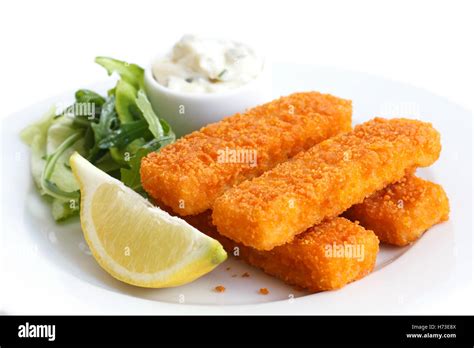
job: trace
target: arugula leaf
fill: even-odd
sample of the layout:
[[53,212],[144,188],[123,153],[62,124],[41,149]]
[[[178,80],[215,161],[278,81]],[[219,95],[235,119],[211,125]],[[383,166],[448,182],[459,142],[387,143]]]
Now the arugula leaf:
[[[91,123],[96,122],[100,115],[102,106],[105,102],[105,98],[93,91],[85,89],[76,90],[75,97],[76,102],[67,109],[72,110],[74,121],[74,126],[81,128],[81,127],[85,128],[89,127]],[[88,109],[92,103],[94,115],[85,114],[84,112],[89,112],[93,110]]]
[[102,96],[95,92],[87,89],[81,89],[75,92],[75,99],[77,103],[93,103],[97,106],[100,107],[105,103],[105,99]]
[[170,143],[174,142],[175,138],[173,133],[172,135],[162,137],[161,139],[153,139],[149,142],[145,144],[139,149],[135,153],[128,163],[129,168],[123,168],[120,170],[121,176],[120,180],[126,185],[134,190],[138,192],[142,191],[140,172],[141,163],[141,159],[150,153],[156,151]]
[[145,140],[142,138],[137,138],[128,144],[123,148],[112,147],[109,150],[111,157],[114,161],[122,167],[128,167],[129,163],[128,162],[130,158],[134,154],[145,144]]
[[111,134],[118,126],[119,121],[117,115],[115,108],[115,96],[110,96],[106,101],[102,108],[98,124],[92,122],[91,127],[94,134],[94,145],[91,149],[88,156],[88,160],[94,162],[97,156],[101,149],[99,146],[99,142]]
[[100,118],[98,124],[92,125],[94,132],[96,142],[106,136],[115,129],[118,124],[118,120],[117,115],[115,108],[115,96],[111,96],[105,103],[101,111]]
[[144,70],[140,66],[111,58],[107,57],[96,57],[95,62],[104,67],[110,76],[114,71],[120,75],[121,79],[133,85],[137,90],[143,88],[144,84]]
[[171,138],[175,141],[175,135],[172,131],[170,126],[165,120],[158,117],[154,111],[144,91],[139,89],[138,96],[136,102],[148,124],[150,132],[152,133],[155,138],[159,140],[165,137],[168,142]]
[[140,90],[136,99],[136,103],[142,112],[144,117],[148,124],[149,129],[155,138],[159,138],[163,137],[165,133],[163,128],[158,117],[154,112],[150,103],[144,91]]
[[91,149],[94,147],[95,141],[95,137],[92,125],[86,128],[86,129],[84,137],[84,141],[85,155],[88,156],[89,156],[90,150]]
[[98,147],[101,149],[106,149],[116,147],[120,148],[124,147],[131,142],[136,139],[142,137],[144,132],[147,131],[148,126],[146,120],[140,120],[127,123],[123,124],[116,130],[112,132],[98,142]]
[[171,134],[163,137],[159,139],[153,139],[143,146],[143,147],[151,150],[152,151],[156,151],[165,146],[174,142],[175,141],[175,137],[174,133],[171,132]]
[[121,181],[126,185],[136,191],[141,188],[140,169],[141,163],[141,159],[151,152],[151,150],[146,148],[141,147],[129,161],[129,168],[123,168],[120,170],[121,174]]
[[141,115],[141,113],[137,106],[136,100],[137,96],[137,89],[131,84],[124,80],[118,80],[115,90],[115,94],[116,100],[115,107],[121,122],[122,123],[132,122],[135,118],[139,118]]
[[160,118],[160,123],[163,129],[165,135],[173,137],[173,140],[175,140],[175,135],[171,128],[171,127],[166,120]]
[[110,152],[106,152],[104,156],[103,156],[94,163],[96,167],[97,167],[103,171],[109,173],[119,170],[119,169],[123,166],[114,159],[112,157]]

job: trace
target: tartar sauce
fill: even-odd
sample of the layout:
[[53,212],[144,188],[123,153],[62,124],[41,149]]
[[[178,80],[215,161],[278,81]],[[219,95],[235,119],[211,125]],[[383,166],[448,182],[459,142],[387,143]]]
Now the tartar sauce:
[[200,38],[192,35],[186,35],[178,42],[174,46],[171,52],[166,56],[155,61],[152,68],[154,77],[160,84],[173,90],[196,93],[213,93],[233,89],[246,84],[257,77],[263,71],[263,59],[256,54],[253,49],[248,46],[238,42],[226,40]]

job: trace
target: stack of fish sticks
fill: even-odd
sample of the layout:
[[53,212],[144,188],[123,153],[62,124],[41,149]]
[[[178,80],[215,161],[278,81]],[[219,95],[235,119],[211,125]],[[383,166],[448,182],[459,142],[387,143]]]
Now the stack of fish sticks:
[[403,246],[417,240],[428,228],[449,218],[449,202],[441,186],[414,176],[416,168],[429,166],[437,160],[441,152],[440,135],[430,124],[416,120],[375,118],[352,129],[352,109],[350,101],[325,94],[308,92],[292,94],[207,126],[144,158],[141,167],[141,178],[143,186],[150,196],[203,232],[220,241],[229,252],[237,247],[241,259],[288,283],[314,292],[337,289],[370,273],[374,268],[380,242]]

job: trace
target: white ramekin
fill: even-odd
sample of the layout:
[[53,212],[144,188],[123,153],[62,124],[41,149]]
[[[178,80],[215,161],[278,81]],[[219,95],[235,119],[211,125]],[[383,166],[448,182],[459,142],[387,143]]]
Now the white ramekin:
[[216,122],[227,116],[229,116],[265,102],[269,101],[271,94],[271,69],[269,64],[266,60],[262,71],[257,78],[244,85],[237,88],[221,92],[213,93],[196,93],[182,92],[171,90],[160,84],[154,79],[152,71],[152,64],[149,64],[145,70],[145,86],[146,92],[154,110],[158,116],[165,119],[171,126],[178,138],[193,131],[198,130],[207,124]]

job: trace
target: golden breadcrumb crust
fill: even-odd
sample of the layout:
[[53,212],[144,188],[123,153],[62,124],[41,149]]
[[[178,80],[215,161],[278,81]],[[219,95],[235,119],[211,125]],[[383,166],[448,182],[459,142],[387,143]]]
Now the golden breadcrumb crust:
[[448,220],[450,210],[448,197],[440,185],[424,180],[413,175],[408,175],[399,182],[390,185],[366,198],[363,203],[355,205],[345,212],[344,216],[354,221],[359,221],[361,225],[374,231],[382,243],[383,242],[399,246],[404,246],[415,241],[429,228],[438,223]]
[[276,246],[290,242],[296,235],[321,222],[325,219],[337,216],[353,205],[361,202],[369,195],[400,179],[409,171],[416,167],[428,166],[438,159],[441,148],[439,133],[428,123],[415,120],[377,118],[355,127],[353,131],[338,135],[320,143],[258,177],[244,182],[224,192],[215,202],[213,208],[213,222],[221,234],[245,245],[261,250],[270,250]]
[[[209,236],[218,240],[230,254],[235,255],[235,251],[239,250],[237,257],[273,276],[277,277],[289,284],[303,288],[313,292],[337,289],[368,274],[373,270],[379,248],[379,241],[374,233],[344,218],[333,218],[298,235],[292,242],[276,247],[269,251],[260,251],[235,242],[219,234],[212,224],[210,213],[206,212],[198,215],[184,217],[190,224]],[[345,252],[341,253],[344,247]]]
[[[258,176],[298,153],[334,135],[351,130],[351,118],[352,112],[351,101],[315,92],[293,94],[249,110],[243,114],[237,114],[205,127],[182,138],[173,144],[167,146],[157,153],[151,153],[141,161],[141,179],[143,187],[151,197],[161,200],[179,215],[197,214],[211,208],[216,198],[229,188],[247,179]],[[224,161],[218,156],[227,150],[235,151],[250,151],[248,156],[256,156],[256,161],[248,161],[244,163],[236,161]]]

